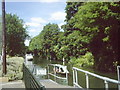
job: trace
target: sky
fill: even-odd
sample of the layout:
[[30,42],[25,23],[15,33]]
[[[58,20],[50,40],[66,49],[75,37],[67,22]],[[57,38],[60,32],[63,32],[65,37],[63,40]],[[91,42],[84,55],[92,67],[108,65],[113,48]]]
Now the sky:
[[[15,14],[21,18],[19,19],[23,19],[24,23],[24,26],[28,25],[28,30],[27,28],[28,34],[32,37],[33,37],[37,35],[43,30],[43,26],[44,26],[49,23],[54,23],[59,25],[60,26],[66,23],[64,22],[66,14],[65,12],[65,8],[66,4],[65,2],[56,2],[59,0],[49,0],[49,2],[46,1],[48,0],[44,0],[44,2],[6,2],[6,12],[8,13]],[[30,40],[27,40],[26,39],[25,43],[28,47],[29,41]]]

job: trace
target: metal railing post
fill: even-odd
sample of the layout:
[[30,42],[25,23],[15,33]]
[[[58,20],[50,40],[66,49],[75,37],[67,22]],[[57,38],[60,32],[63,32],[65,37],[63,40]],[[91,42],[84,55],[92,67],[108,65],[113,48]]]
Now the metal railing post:
[[105,82],[105,89],[108,90],[108,83],[105,79],[104,84]]
[[[118,84],[118,90],[120,90],[120,84]],[[120,83],[120,82],[119,81],[119,83]]]
[[90,88],[90,87],[89,83],[90,85],[89,80],[89,76],[88,78],[89,75],[97,78],[103,80],[105,85],[105,89],[108,90],[109,86],[109,83],[113,83],[117,85],[118,85],[118,90],[120,90],[120,83],[118,79],[118,81],[113,79],[107,78],[109,77],[104,77],[90,72],[88,71],[83,70],[75,67],[73,67],[73,82],[74,86],[77,86],[81,88],[79,84],[78,83],[78,79],[77,81],[78,78],[76,72],[77,71],[79,71],[85,73],[86,77],[86,87],[89,88]]
[[66,71],[66,80],[68,84],[68,75]]
[[86,88],[89,88],[89,78],[87,73],[85,73],[86,79]]
[[49,78],[49,64],[47,68],[48,70],[48,80]]
[[120,90],[120,66],[117,66],[117,70],[118,78],[118,84],[119,82],[118,86],[118,90]]
[[[54,71],[54,75],[56,76],[56,71]],[[56,77],[54,77],[55,83],[56,81]],[[55,70],[55,65],[54,68]]]
[[73,71],[73,84],[75,88],[75,83],[74,85],[75,81],[75,77],[74,68]]
[[76,82],[78,85],[78,77],[77,70],[75,70]]

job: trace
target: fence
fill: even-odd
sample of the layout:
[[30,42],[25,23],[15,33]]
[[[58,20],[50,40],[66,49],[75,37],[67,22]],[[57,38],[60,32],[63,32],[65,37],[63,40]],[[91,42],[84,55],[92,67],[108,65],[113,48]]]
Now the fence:
[[33,74],[28,68],[27,65],[26,66],[24,62],[23,67],[23,79],[25,84],[26,90],[30,90],[28,89],[32,90],[30,89],[35,90],[45,90],[45,87],[42,85],[41,84]]
[[58,81],[62,81],[57,83],[61,83],[60,84],[64,83],[65,86],[65,84],[68,85],[68,73],[66,71],[65,77],[56,76],[58,75],[56,74],[58,73],[54,72],[53,73],[49,71],[51,71],[50,68],[51,65],[53,67],[52,69],[53,72],[53,69],[54,67],[55,68],[55,65],[53,64],[48,64],[47,70],[48,78],[49,80],[51,75],[52,76],[54,77],[54,80],[56,83],[58,78],[60,80]]
[[[109,82],[116,84],[119,86],[120,86],[120,82],[116,80],[105,77],[92,73],[81,69],[79,69],[75,67],[73,67],[73,82],[74,86],[76,86],[80,88],[82,87],[78,84],[78,73],[77,75],[78,71],[85,73],[86,79],[86,88],[90,88],[89,85],[89,75],[93,76],[94,77],[98,78],[104,81],[105,87],[106,90],[108,90],[109,86]],[[117,89],[120,90],[120,88]]]

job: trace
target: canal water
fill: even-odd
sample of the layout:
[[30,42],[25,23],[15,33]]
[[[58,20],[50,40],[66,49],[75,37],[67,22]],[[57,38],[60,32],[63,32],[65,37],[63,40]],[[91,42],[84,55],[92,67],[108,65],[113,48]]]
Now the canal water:
[[[48,63],[49,64],[61,64],[64,62],[52,60],[41,59],[37,57],[35,57],[33,61],[34,65],[35,64],[40,68],[41,68],[45,69]],[[89,80],[90,88],[104,88],[105,86],[104,81],[94,77],[90,76],[89,75]],[[117,73],[104,73],[106,72],[103,73],[92,70],[94,69],[86,68],[80,68],[88,71],[89,71],[102,76],[111,78],[112,79],[116,79],[117,81]],[[65,63],[65,65],[66,65],[69,72],[68,79],[68,85],[73,86],[73,78],[72,65],[68,63]],[[87,87],[85,86],[86,84],[85,74],[81,72],[78,72],[78,81],[79,85],[83,87],[83,88]],[[117,88],[118,86],[114,84],[110,83],[109,84],[109,88]]]

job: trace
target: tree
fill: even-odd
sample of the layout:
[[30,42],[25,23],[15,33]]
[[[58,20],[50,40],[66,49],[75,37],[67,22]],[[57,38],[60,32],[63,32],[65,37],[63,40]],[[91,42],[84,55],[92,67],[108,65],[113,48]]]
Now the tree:
[[78,30],[78,28],[73,27],[75,22],[70,22],[70,21],[74,16],[77,11],[78,11],[78,7],[82,5],[82,2],[67,2],[67,4],[65,9],[66,15],[67,13],[66,17],[65,22],[66,20],[66,24],[61,27],[66,31],[66,34],[69,33],[74,30]]
[[48,23],[50,24],[45,25],[43,29],[40,34],[32,39],[30,43],[29,49],[33,51],[37,51],[36,50],[39,52],[42,57],[47,57],[47,60],[49,58],[56,59],[56,55],[54,51],[53,50],[54,45],[57,45],[58,34],[60,31],[60,30],[57,24],[52,24]]
[[6,32],[7,36],[7,46],[6,44],[7,48],[7,54],[9,54],[11,56],[20,55],[25,53],[25,46],[24,42],[25,40],[28,36],[26,29],[24,26],[24,24],[23,20],[18,17],[17,15],[13,14],[6,14],[6,30],[7,34]]
[[[86,62],[88,65],[90,60],[89,55],[92,59],[92,61],[90,65],[94,64],[95,68],[96,69],[102,71],[115,71],[117,65],[120,65],[120,57],[119,52],[118,45],[120,41],[119,37],[120,21],[120,3],[118,2],[91,2],[86,2],[82,3],[78,2],[68,2],[66,8],[66,14],[67,12],[66,20],[66,24],[62,26],[64,30],[64,32],[60,32],[57,24],[48,24],[44,26],[43,30],[39,35],[32,39],[30,46],[31,49],[32,47],[32,50],[36,49],[40,53],[39,54],[50,59],[61,60],[64,56],[65,60],[71,60],[69,59],[76,58],[74,59],[77,63],[80,62]],[[94,57],[95,61],[93,59]],[[86,59],[85,61],[83,60]]]
[[89,48],[88,46],[89,49],[93,54],[95,58],[95,65],[96,69],[103,71],[104,70],[114,71],[116,69],[116,65],[120,64],[120,59],[118,51],[118,46],[119,36],[118,31],[120,28],[120,24],[119,26],[120,20],[120,5],[119,1],[118,3],[108,3],[98,2],[94,3],[90,2],[92,3],[84,3],[83,6],[80,6],[78,11],[72,20],[76,22],[74,26],[75,27],[80,29],[80,33],[81,33],[83,37],[86,37],[86,39],[84,38],[82,38],[84,42],[84,40],[88,39],[87,44],[88,42]]
[[47,58],[53,59],[57,59],[55,52],[53,50],[53,46],[57,44],[58,32],[59,34],[60,30],[57,24],[49,24],[51,23],[47,24],[46,27],[45,25],[42,32],[40,33],[43,34],[44,39],[43,44],[45,51],[44,49],[45,52],[45,56],[46,54]]

